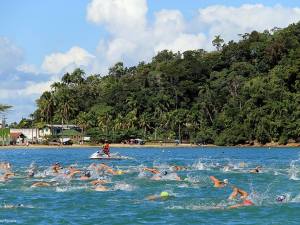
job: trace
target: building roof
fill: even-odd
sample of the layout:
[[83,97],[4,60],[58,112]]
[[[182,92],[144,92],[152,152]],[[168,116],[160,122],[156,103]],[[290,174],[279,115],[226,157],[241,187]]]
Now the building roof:
[[79,136],[83,135],[79,132],[75,130],[71,129],[69,130],[64,130],[60,136],[68,136],[66,137],[75,136]]
[[16,139],[20,137],[23,138],[27,137],[22,133],[20,132],[11,132],[10,135],[11,138]]
[[46,127],[59,128],[65,128],[63,129],[72,128],[79,128],[79,126],[70,124],[60,125],[62,124],[58,125],[54,125],[56,124],[50,125],[52,124],[47,124]]

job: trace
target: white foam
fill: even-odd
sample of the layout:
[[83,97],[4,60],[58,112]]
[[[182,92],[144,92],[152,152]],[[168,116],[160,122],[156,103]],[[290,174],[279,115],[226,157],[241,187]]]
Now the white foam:
[[122,182],[118,183],[115,184],[113,189],[116,190],[128,191],[132,191],[136,189],[136,186],[135,186]]
[[299,163],[299,159],[295,160],[292,160],[290,164],[290,167],[288,171],[289,175],[289,179],[292,180],[300,180],[299,176],[298,178],[299,169],[297,164]]
[[76,191],[88,188],[85,186],[67,186],[65,187],[56,187],[55,191],[58,192],[69,192]]

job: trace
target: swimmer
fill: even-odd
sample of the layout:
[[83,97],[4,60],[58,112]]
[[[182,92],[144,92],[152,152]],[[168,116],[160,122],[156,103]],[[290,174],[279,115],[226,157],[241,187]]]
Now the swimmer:
[[34,171],[28,171],[28,174],[27,174],[29,178],[35,177],[33,176],[35,175]]
[[158,174],[162,173],[158,170],[154,168],[144,168],[143,171],[147,171],[152,173],[154,174]]
[[59,173],[59,172],[61,168],[60,164],[58,162],[56,163],[52,166],[52,171],[55,173]]
[[282,202],[286,202],[287,198],[287,196],[285,195],[280,195],[276,197],[276,201],[282,203]]
[[172,172],[173,171],[177,171],[186,170],[187,168],[187,167],[175,165],[171,167]]
[[95,187],[95,191],[104,192],[102,191],[107,191],[110,189],[100,184]]
[[69,178],[73,178],[76,174],[78,174],[82,172],[80,170],[75,168],[71,166],[70,166],[66,172],[66,176]]
[[262,166],[258,166],[255,168],[250,170],[249,173],[260,173],[262,168]]
[[31,187],[47,187],[52,186],[52,184],[47,182],[37,182],[33,184],[32,183]]
[[181,181],[181,179],[177,174],[173,172],[174,173],[169,173],[169,172],[165,170],[163,171],[157,171],[160,173],[156,173],[156,170],[154,174],[151,178],[151,180],[154,180],[158,181],[164,179],[172,180]]
[[98,169],[98,171],[102,171],[101,170],[111,174],[114,175],[120,175],[124,174],[124,171],[118,170],[119,171],[115,171],[110,167],[103,163],[101,164],[99,164]]
[[97,180],[91,181],[90,183],[95,186],[101,184],[106,184],[107,182],[108,181],[103,179],[99,179]]
[[6,174],[4,174],[4,175],[0,177],[0,182],[7,182],[9,180],[9,176]]
[[83,176],[80,177],[81,180],[87,180],[91,178],[91,174],[90,171],[85,171],[87,172],[84,172]]
[[233,187],[233,191],[229,197],[228,199],[231,200],[235,199],[239,196],[242,201],[241,203],[233,205],[229,207],[230,209],[242,207],[247,206],[251,206],[255,204],[249,199],[248,198],[249,194],[245,191],[236,187]]
[[244,162],[240,162],[239,165],[240,168],[244,168],[248,165]]
[[211,181],[214,183],[214,187],[218,188],[222,188],[226,186],[228,183],[228,179],[223,179],[225,180],[221,181],[215,177],[214,176],[210,176]]
[[161,195],[152,195],[147,197],[146,200],[152,201],[159,200],[166,200],[170,198],[172,196],[166,191],[164,191],[159,194]]
[[5,163],[7,162],[1,162],[0,165],[0,170],[3,170],[9,172],[7,171],[11,172],[11,166],[9,162]]
[[4,204],[3,207],[4,208],[8,209],[13,208],[19,208],[26,207],[22,204],[13,205],[11,204]]

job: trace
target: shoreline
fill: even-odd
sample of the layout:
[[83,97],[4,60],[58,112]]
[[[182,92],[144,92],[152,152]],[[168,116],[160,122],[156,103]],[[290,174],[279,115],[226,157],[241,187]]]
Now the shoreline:
[[[166,143],[168,144],[148,144],[142,145],[120,144],[110,144],[111,149],[112,148],[136,148],[140,149],[147,148],[199,148],[203,147],[204,148],[210,148],[212,147],[217,148],[221,147],[230,148],[259,148],[257,147],[266,148],[296,148],[300,147],[300,143],[290,143],[286,145],[280,145],[276,143],[270,143],[263,145],[258,144],[250,145],[244,145],[228,146],[206,145],[184,144],[180,144],[176,145],[174,144],[170,144]],[[49,149],[67,149],[76,148],[80,149],[89,148],[99,148],[102,146],[100,145],[84,145],[74,144],[72,145],[31,145],[27,146],[23,145],[18,145],[0,146],[0,150],[11,149],[42,149],[40,148]]]

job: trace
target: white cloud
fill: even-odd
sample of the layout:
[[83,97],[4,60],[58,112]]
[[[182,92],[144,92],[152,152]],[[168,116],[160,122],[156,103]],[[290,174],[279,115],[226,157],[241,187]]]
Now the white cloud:
[[16,66],[18,66],[23,60],[23,53],[21,49],[19,48],[13,43],[8,39],[4,37],[0,37],[0,74],[2,73],[9,72],[15,70]]
[[129,55],[133,53],[137,50],[136,47],[137,47],[135,43],[130,40],[128,40],[120,38],[117,38],[113,40],[108,44],[107,53],[106,51],[107,60],[111,62],[116,61],[121,59],[123,55]]
[[99,24],[103,24],[107,27],[110,32],[120,35],[130,36],[132,32],[136,33],[143,30],[146,25],[146,16],[148,9],[146,0],[93,0],[88,4],[87,11],[87,20],[94,23]]
[[253,31],[254,30],[261,31],[275,27],[285,27],[292,23],[300,21],[300,8],[290,8],[277,5],[270,7],[259,4],[249,5],[251,4],[245,4],[238,7],[233,7],[218,5],[210,6],[199,10],[198,23],[200,27],[206,27],[211,40],[215,35],[220,35],[227,41],[234,40],[238,40],[238,34],[241,34]]
[[22,96],[40,95],[44,92],[47,91],[48,91],[52,88],[50,88],[51,84],[53,84],[54,81],[52,79],[51,81],[41,82],[28,82],[25,88],[18,91],[18,94]]
[[64,53],[53,53],[45,57],[45,58],[42,64],[42,69],[46,72],[52,74],[56,74],[64,72],[69,72],[75,69],[75,68],[82,67],[84,68],[90,66],[94,58],[94,56],[83,49],[75,46],[71,48],[68,52]]
[[38,66],[31,64],[22,64],[16,67],[17,71],[26,73],[31,74],[37,75],[41,72],[39,68],[36,67]]
[[156,38],[165,39],[163,38],[172,36],[171,37],[175,35],[179,32],[183,32],[186,28],[186,26],[184,18],[182,14],[179,10],[162,10],[156,13],[155,14],[155,22],[153,31]]
[[165,49],[172,50],[173,52],[177,52],[178,51],[183,52],[190,49],[192,50],[196,49],[205,48],[206,41],[206,37],[204,34],[200,34],[196,35],[182,33],[172,41],[167,43],[162,43],[158,44],[155,48],[155,52],[157,52],[161,51]]

